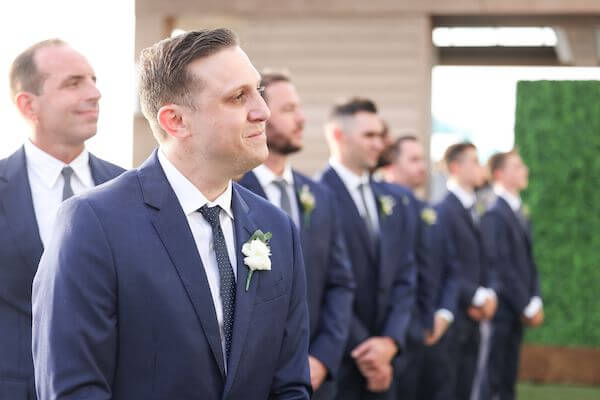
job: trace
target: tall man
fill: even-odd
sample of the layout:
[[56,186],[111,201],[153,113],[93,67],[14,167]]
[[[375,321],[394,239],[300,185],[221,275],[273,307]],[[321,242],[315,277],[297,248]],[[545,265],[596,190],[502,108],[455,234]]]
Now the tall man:
[[452,372],[437,394],[438,398],[463,400],[470,398],[477,366],[480,338],[479,321],[492,319],[497,303],[495,294],[497,282],[494,276],[494,271],[485,263],[479,225],[483,211],[477,207],[474,189],[480,180],[479,163],[475,146],[470,143],[460,143],[451,146],[446,150],[445,159],[449,175],[447,187],[449,192],[437,208],[440,221],[454,249],[459,281],[458,298],[458,305],[454,318],[454,322],[447,333],[446,359],[454,365],[448,370]]
[[270,113],[259,92],[260,76],[240,46],[234,33],[224,29],[191,32],[159,42],[141,53],[140,64],[142,109],[160,146],[140,168],[124,174],[109,185],[63,204],[53,244],[44,254],[33,286],[33,351],[39,400],[84,398],[89,399],[309,399],[310,392],[308,361],[308,316],[305,294],[305,275],[297,230],[290,218],[269,203],[231,181],[265,160],[267,153],[264,125]]
[[301,150],[304,121],[300,99],[289,76],[280,72],[267,72],[262,74],[261,85],[264,89],[263,96],[272,114],[266,124],[266,132],[269,155],[264,163],[245,175],[239,183],[276,205],[290,215],[300,230],[302,247],[306,269],[310,325],[310,336],[309,361],[312,387],[315,391],[313,399],[331,398],[334,389],[333,380],[337,374],[347,339],[351,318],[354,283],[351,268],[332,196],[326,188],[292,169],[288,163],[288,156]]
[[482,231],[485,251],[489,262],[498,273],[500,283],[498,293],[498,309],[492,322],[491,350],[488,365],[487,384],[483,386],[484,398],[506,400],[515,399],[515,386],[518,370],[520,349],[523,333],[523,326],[539,326],[543,321],[544,316],[539,284],[538,274],[532,251],[532,239],[529,221],[520,197],[520,192],[526,188],[528,183],[528,169],[517,152],[513,151],[505,153],[498,153],[490,158],[489,165],[494,184],[494,191],[498,199],[482,218]]
[[85,141],[96,134],[100,94],[95,83],[95,73],[85,58],[61,40],[54,39],[37,43],[20,54],[13,62],[10,72],[11,96],[19,111],[31,128],[28,139],[22,147],[9,157],[0,161],[0,398],[15,400],[35,399],[34,376],[31,348],[31,286],[44,247],[48,247],[59,206],[64,199],[113,178],[122,172],[121,168],[95,157],[85,149]]
[[399,198],[385,184],[371,181],[368,173],[376,164],[383,147],[382,136],[383,127],[374,102],[364,99],[353,99],[334,106],[326,128],[326,135],[331,154],[330,165],[322,174],[321,181],[334,192],[342,220],[345,239],[357,284],[347,350],[340,370],[338,384],[338,399],[385,399],[394,398],[394,393],[390,389],[395,369],[394,364],[396,355],[405,349],[406,335],[414,302],[416,275],[413,247],[408,236],[409,232],[407,213]]
[[408,209],[412,227],[411,231],[414,242],[418,271],[417,276],[417,295],[408,335],[407,352],[402,356],[396,381],[397,399],[435,399],[436,389],[442,386],[451,367],[443,357],[444,345],[438,343],[443,338],[454,317],[458,285],[452,243],[445,239],[443,228],[438,222],[436,212],[423,201],[414,196],[414,192],[424,186],[426,178],[426,161],[423,146],[415,136],[405,135],[395,140],[383,153],[380,162],[384,179],[403,197],[403,202]]

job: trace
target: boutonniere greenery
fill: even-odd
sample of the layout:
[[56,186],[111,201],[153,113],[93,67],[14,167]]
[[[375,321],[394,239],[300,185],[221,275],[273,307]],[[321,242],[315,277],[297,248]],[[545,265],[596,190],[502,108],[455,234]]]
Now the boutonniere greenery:
[[310,225],[310,217],[312,213],[316,206],[316,200],[314,194],[310,191],[310,187],[304,183],[300,189],[298,193],[298,197],[303,210],[304,218],[304,222],[307,227]]
[[408,206],[410,204],[410,200],[408,196],[407,195],[403,195],[402,197],[402,201],[405,206]]
[[378,198],[379,202],[380,210],[381,214],[385,217],[392,215],[394,207],[395,207],[396,203],[395,199],[391,196],[387,195],[383,195]]
[[437,215],[436,211],[432,208],[431,207],[427,207],[423,209],[421,213],[421,217],[424,222],[429,225],[434,225],[437,221]]
[[264,233],[260,230],[256,230],[247,242],[242,245],[242,252],[245,257],[244,260],[245,265],[248,266],[249,270],[248,276],[246,281],[245,290],[248,291],[249,287],[254,271],[261,270],[271,270],[271,262],[270,258],[271,254],[269,243],[272,236],[271,232]]
[[524,202],[521,206],[521,212],[523,216],[527,219],[530,219],[531,213],[530,207],[526,204]]

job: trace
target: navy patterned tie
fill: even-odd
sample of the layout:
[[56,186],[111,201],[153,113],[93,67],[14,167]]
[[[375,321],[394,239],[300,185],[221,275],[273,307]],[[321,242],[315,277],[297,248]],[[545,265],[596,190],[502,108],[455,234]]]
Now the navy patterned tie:
[[211,226],[213,235],[214,250],[218,266],[220,278],[220,296],[222,301],[223,313],[223,327],[225,343],[226,359],[229,359],[231,348],[235,307],[236,289],[235,275],[228,255],[226,243],[220,223],[219,217],[221,209],[219,206],[209,207],[205,205],[198,210]]

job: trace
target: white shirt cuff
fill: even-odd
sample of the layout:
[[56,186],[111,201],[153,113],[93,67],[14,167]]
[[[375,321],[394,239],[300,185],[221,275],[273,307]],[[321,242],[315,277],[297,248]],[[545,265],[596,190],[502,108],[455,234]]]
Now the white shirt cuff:
[[435,312],[435,316],[439,316],[438,315],[444,319],[450,324],[454,321],[454,317],[453,313],[446,309],[440,309]]
[[478,287],[472,300],[472,305],[476,307],[481,307],[484,305],[485,301],[489,295],[488,291],[489,290],[483,287]]
[[533,296],[523,312],[524,316],[530,319],[534,317],[541,309],[543,305],[541,298],[537,296]]

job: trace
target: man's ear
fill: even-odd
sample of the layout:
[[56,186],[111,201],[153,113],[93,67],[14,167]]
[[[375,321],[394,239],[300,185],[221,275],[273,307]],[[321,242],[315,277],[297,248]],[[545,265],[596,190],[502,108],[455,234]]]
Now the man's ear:
[[335,126],[332,133],[333,133],[333,137],[335,141],[339,142],[343,139],[344,133],[340,127],[336,126]]
[[19,92],[15,97],[14,101],[20,113],[28,120],[35,123],[38,120],[36,110],[35,99],[36,101],[36,96],[28,92]]
[[159,124],[166,134],[175,138],[186,138],[189,134],[189,127],[184,116],[184,110],[181,106],[174,104],[167,104],[160,108],[157,113],[157,119]]

